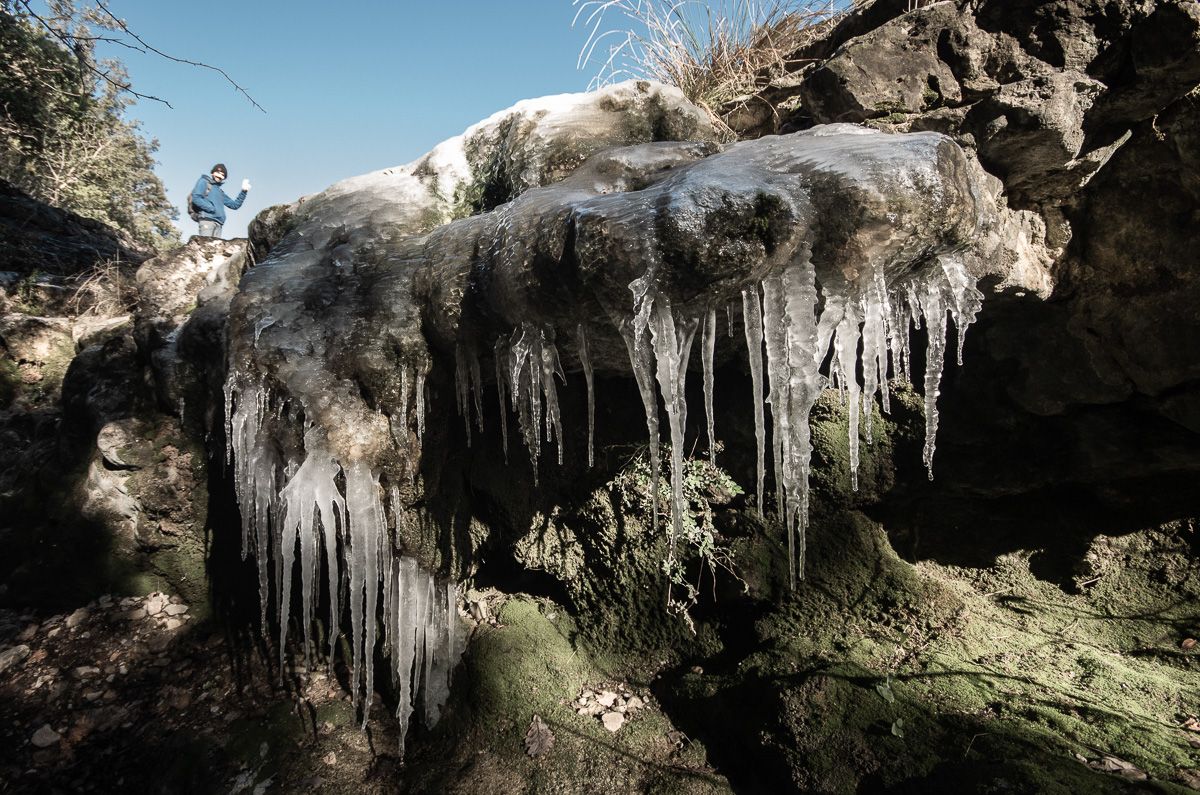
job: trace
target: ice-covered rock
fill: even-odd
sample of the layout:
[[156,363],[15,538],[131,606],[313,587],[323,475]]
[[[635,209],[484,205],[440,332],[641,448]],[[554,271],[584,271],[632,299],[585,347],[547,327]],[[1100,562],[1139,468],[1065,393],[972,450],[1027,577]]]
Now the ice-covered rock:
[[[465,445],[482,427],[483,390],[497,389],[502,407],[513,410],[535,479],[544,443],[573,444],[580,434],[563,426],[556,396],[566,370],[635,377],[645,405],[653,455],[663,426],[670,440],[672,537],[680,528],[687,372],[695,336],[702,337],[704,370],[711,374],[716,350],[715,311],[740,302],[757,383],[760,505],[784,516],[801,572],[809,464],[808,413],[828,378],[846,393],[850,405],[852,462],[856,460],[857,418],[887,396],[887,378],[909,372],[908,329],[922,323],[930,328],[924,384],[930,424],[925,463],[932,466],[937,394],[950,316],[962,335],[980,307],[976,276],[989,271],[997,248],[994,188],[957,145],[936,132],[892,136],[844,124],[720,147],[697,111],[669,88],[629,82],[602,92],[526,102],[492,118],[408,166],[347,180],[293,207],[286,234],[267,258],[248,272],[232,305],[225,415],[243,524],[243,551],[257,558],[264,615],[274,600],[282,641],[286,640],[295,568],[299,568],[301,620],[306,647],[319,583],[347,584],[329,589],[331,642],[348,596],[354,689],[370,700],[376,613],[381,611],[406,721],[421,673],[427,719],[435,716],[442,696],[442,669],[455,655],[456,598],[407,552],[436,563],[405,530],[407,514],[420,510],[427,415],[444,421],[457,411]],[[776,500],[762,500],[767,445],[764,401],[769,403]],[[454,405],[428,402],[430,378],[453,385]]]

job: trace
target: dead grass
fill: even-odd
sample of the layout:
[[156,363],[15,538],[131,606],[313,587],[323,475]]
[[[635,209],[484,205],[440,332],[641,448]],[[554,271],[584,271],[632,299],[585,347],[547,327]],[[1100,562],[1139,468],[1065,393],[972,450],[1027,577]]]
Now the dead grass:
[[[596,68],[592,88],[629,78],[646,78],[678,87],[691,101],[708,112],[717,127],[731,137],[735,137],[721,116],[750,101],[775,77],[798,70],[803,64],[793,59],[793,54],[825,29],[825,23],[841,14],[848,3],[813,0],[730,0],[708,3],[695,0],[573,0],[578,10],[573,25],[585,25],[590,32],[579,58],[579,68]],[[609,19],[616,25],[607,28]]]
[[73,294],[66,304],[68,308],[75,316],[90,315],[105,317],[131,313],[135,310],[138,294],[135,277],[137,265],[110,259],[75,277],[72,281]]

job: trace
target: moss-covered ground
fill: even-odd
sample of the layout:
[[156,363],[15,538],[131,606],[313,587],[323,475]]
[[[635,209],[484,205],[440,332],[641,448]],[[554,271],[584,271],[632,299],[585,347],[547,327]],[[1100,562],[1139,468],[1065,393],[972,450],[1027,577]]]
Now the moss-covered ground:
[[[704,745],[676,733],[673,725],[653,702],[612,734],[594,717],[578,714],[572,704],[584,688],[611,681],[620,674],[599,665],[577,641],[577,627],[561,607],[547,600],[516,597],[505,602],[498,612],[495,626],[481,626],[456,677],[455,693],[445,716],[430,739],[416,747],[410,757],[412,777],[405,780],[405,791],[476,793],[570,793],[599,791],[620,792],[710,793],[728,792],[728,782],[708,766]],[[536,713],[554,735],[553,747],[536,758],[528,754],[523,740]],[[650,698],[644,683],[628,683]]]

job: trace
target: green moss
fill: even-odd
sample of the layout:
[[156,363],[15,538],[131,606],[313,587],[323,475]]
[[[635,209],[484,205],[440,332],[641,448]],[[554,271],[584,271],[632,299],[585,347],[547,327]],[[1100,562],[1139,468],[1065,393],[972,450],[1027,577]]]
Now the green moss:
[[[551,602],[516,597],[506,602],[498,613],[498,628],[485,628],[476,636],[456,677],[455,693],[429,745],[418,750],[412,769],[427,778],[414,784],[414,791],[570,793],[584,791],[713,793],[729,791],[724,780],[706,768],[703,747],[696,743],[681,749],[667,736],[674,726],[654,708],[643,709],[615,734],[606,731],[596,718],[576,714],[571,704],[585,686],[611,681],[573,641],[575,626],[562,609]],[[527,756],[523,739],[534,714],[540,715],[556,738],[553,749],[539,759]]]
[[16,364],[9,358],[0,358],[0,409],[8,408],[19,392],[22,386],[19,371]]
[[[1111,755],[1132,763],[1160,782],[1200,764],[1200,756],[1179,726],[1200,698],[1200,659],[1178,649],[1179,641],[1200,626],[1198,563],[1187,555],[1182,523],[1115,539],[1098,537],[1087,557],[1102,574],[1089,590],[1072,595],[1030,573],[1030,554],[1006,555],[989,569],[966,569],[929,563],[912,565],[896,557],[880,527],[863,516],[832,508],[820,499],[814,510],[809,576],[777,610],[767,610],[755,625],[756,649],[729,667],[684,678],[675,689],[685,726],[693,708],[732,737],[751,736],[738,715],[774,710],[780,719],[756,742],[733,740],[733,759],[757,758],[781,766],[773,785],[785,778],[800,789],[847,792],[873,780],[880,789],[905,783],[935,792],[941,785],[982,792],[1004,779],[1023,792],[1125,791],[1123,779],[1099,773],[1078,760]],[[762,534],[744,542],[747,561],[779,554],[778,530],[764,524]],[[753,579],[754,596],[779,599],[784,567],[775,562],[773,580]]]
[[927,85],[922,92],[922,110],[930,110],[936,108],[940,103],[942,98],[940,93]]

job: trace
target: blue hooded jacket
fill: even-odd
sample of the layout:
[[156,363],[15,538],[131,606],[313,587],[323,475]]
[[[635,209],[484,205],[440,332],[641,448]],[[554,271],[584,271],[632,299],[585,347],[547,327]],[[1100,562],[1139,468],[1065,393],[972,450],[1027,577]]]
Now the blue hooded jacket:
[[223,225],[226,219],[225,207],[236,210],[241,207],[247,194],[245,190],[239,192],[235,199],[231,199],[224,193],[219,184],[213,181],[209,174],[204,174],[199,179],[192,192],[192,203],[199,212],[200,219],[215,221]]

